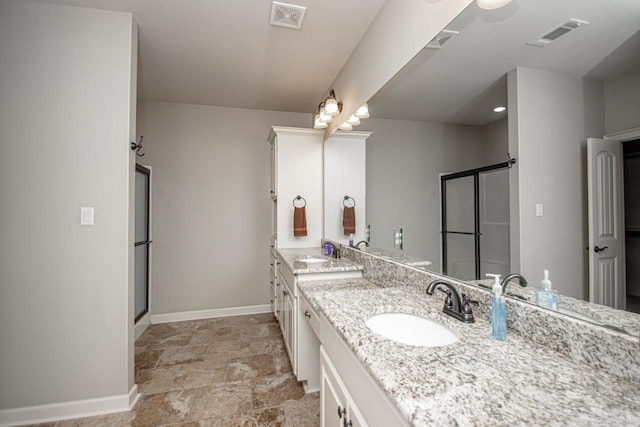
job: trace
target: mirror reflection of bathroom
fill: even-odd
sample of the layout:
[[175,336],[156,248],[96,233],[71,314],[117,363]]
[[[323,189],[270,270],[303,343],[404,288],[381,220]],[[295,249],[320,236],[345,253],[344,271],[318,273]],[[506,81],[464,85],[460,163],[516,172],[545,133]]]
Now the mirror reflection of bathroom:
[[[464,280],[483,279],[486,273],[522,272],[532,285],[523,295],[539,290],[544,269],[549,269],[554,290],[562,296],[637,312],[640,299],[639,278],[640,274],[640,226],[634,222],[634,195],[626,191],[625,257],[618,259],[621,268],[610,293],[602,291],[610,285],[591,282],[600,275],[588,271],[599,263],[592,251],[598,246],[589,239],[587,138],[603,138],[625,144],[624,180],[634,179],[634,159],[627,154],[627,147],[640,137],[637,104],[640,82],[640,24],[633,16],[637,6],[625,0],[604,3],[575,1],[520,2],[494,16],[489,23],[476,7],[467,8],[440,34],[368,101],[371,117],[357,129],[373,132],[367,143],[367,222],[371,227],[371,246],[394,251],[393,228],[403,224],[403,257],[432,261],[428,269]],[[512,157],[518,162],[505,172],[503,181],[492,176],[464,179],[475,170],[507,162]],[[580,21],[573,30],[552,42],[540,47],[540,37],[572,18]],[[481,192],[500,185],[495,194]],[[444,178],[459,173],[458,182]],[[624,189],[635,188],[635,184],[624,183]],[[449,188],[445,204],[442,194]]]

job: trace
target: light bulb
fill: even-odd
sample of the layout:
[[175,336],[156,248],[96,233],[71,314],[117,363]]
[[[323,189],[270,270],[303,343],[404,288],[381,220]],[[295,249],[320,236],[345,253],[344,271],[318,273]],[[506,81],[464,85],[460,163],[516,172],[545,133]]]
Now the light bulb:
[[369,112],[368,105],[369,104],[365,103],[361,106],[360,106],[354,114],[356,117],[361,119],[368,118],[370,117]]
[[354,115],[351,115],[347,121],[347,123],[348,123],[353,126],[356,126],[361,124],[360,119]]
[[335,98],[327,98],[325,102],[325,114],[329,115],[333,117],[338,115],[339,111],[338,104]]
[[324,123],[328,123],[332,122],[333,118],[331,115],[326,114],[325,109],[324,105],[319,112],[319,117],[320,121]]
[[320,120],[320,113],[316,113],[315,116],[313,129],[322,129],[327,128],[328,125]]
[[349,131],[353,129],[352,125],[347,122],[343,122],[339,127],[339,129],[345,131]]

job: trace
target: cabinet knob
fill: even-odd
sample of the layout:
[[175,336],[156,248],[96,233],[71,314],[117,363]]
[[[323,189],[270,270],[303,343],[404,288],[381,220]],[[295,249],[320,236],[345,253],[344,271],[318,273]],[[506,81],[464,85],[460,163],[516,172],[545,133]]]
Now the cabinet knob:
[[305,311],[304,315],[309,318],[311,318],[311,316],[308,312],[308,310],[305,310]]
[[351,420],[350,419],[347,423],[346,416],[343,421],[343,426],[346,427],[352,427],[353,424]]
[[341,418],[344,416],[342,415],[346,415],[346,408],[342,408],[340,407],[342,406],[338,405],[338,411],[337,409],[338,415],[338,417]]
[[289,294],[289,292],[285,290],[283,290],[283,294],[284,296],[288,296]]

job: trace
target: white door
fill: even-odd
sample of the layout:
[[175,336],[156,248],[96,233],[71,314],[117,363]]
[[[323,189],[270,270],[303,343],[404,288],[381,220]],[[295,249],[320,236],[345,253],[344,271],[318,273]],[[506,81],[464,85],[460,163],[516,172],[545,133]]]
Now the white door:
[[617,141],[589,138],[587,145],[589,242],[589,298],[592,302],[625,310],[626,290],[624,276],[624,232],[622,167],[623,163],[621,143]]

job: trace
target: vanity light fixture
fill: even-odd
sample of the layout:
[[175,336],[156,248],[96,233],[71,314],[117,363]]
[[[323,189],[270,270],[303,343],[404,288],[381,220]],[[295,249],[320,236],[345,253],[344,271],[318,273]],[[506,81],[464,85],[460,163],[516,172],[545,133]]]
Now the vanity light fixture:
[[320,113],[316,113],[315,115],[313,128],[316,129],[324,129],[328,127],[327,123],[321,121],[320,118]]
[[501,8],[511,2],[511,0],[477,0],[477,4],[481,9],[490,10]]
[[341,111],[341,107],[338,103],[336,99],[335,93],[333,89],[331,89],[328,97],[324,99],[325,109],[324,108],[325,114],[329,115],[333,117],[337,116]]
[[353,130],[353,126],[349,123],[347,122],[343,122],[339,127],[339,129],[345,131],[349,131]]
[[[335,91],[331,89],[328,96],[322,100],[314,117],[313,126],[314,129],[323,129],[327,128],[327,124],[331,122],[337,116],[342,112],[342,103],[337,101]],[[353,130],[353,126],[361,125],[360,119],[368,118],[369,116],[368,104],[366,102],[358,108],[357,111],[338,127],[340,130],[347,131]]]
[[506,110],[506,107],[504,106],[498,106],[493,109],[494,112],[498,113],[502,112]]
[[369,118],[370,116],[369,114],[368,103],[365,102],[362,106],[360,106],[354,114],[355,117],[362,119]]
[[361,124],[360,119],[354,115],[351,115],[347,121],[347,123],[353,126],[356,126]]

